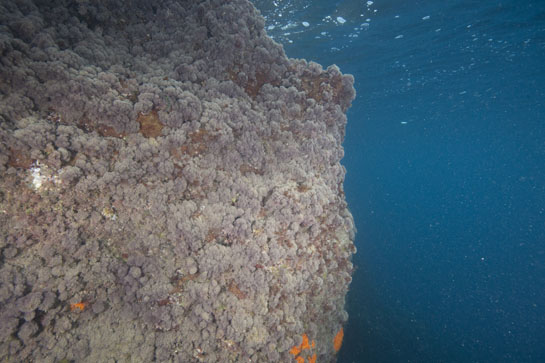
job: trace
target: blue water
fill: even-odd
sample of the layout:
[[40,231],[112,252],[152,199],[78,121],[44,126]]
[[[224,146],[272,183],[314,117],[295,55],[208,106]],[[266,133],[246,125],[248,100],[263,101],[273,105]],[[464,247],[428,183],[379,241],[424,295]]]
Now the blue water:
[[358,229],[356,270],[346,306],[351,317],[345,329],[345,338],[338,362],[545,362],[545,1],[472,1],[454,0],[436,1],[267,1],[254,1],[265,17],[269,34],[282,43],[288,56],[316,61],[325,66],[333,63],[356,78],[357,97],[349,111],[344,163],[347,169],[345,192]]

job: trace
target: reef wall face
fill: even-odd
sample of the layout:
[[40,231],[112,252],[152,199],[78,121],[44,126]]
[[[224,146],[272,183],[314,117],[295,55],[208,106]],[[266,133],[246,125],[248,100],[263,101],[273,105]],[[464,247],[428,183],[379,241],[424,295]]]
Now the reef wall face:
[[[340,165],[347,109],[355,95],[352,76],[342,75],[338,69],[286,58],[281,46],[266,36],[263,19],[248,1],[158,1],[12,0],[0,5],[0,360],[53,362],[66,361],[89,362],[124,361],[287,362],[299,359],[335,362],[334,339],[347,318],[343,303],[351,279],[354,227],[342,190],[345,169]],[[314,343],[296,354],[292,347],[301,345],[303,333]]]

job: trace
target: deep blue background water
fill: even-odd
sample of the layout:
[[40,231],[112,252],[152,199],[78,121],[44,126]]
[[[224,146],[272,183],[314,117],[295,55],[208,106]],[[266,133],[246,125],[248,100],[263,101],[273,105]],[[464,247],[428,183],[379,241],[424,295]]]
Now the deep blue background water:
[[433,1],[376,0],[372,3],[364,1],[254,1],[267,20],[268,33],[283,44],[288,56],[315,61],[325,66],[334,63],[356,78],[357,98],[349,111],[344,163],[348,171],[345,184],[346,195],[358,229],[356,271],[347,302],[350,316],[338,362],[545,362],[545,1],[471,1],[457,0]]

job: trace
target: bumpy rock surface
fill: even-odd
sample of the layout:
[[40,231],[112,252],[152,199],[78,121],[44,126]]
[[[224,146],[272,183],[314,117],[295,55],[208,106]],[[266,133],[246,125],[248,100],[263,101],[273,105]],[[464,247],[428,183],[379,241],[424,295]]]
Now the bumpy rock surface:
[[332,340],[348,317],[343,303],[351,280],[354,226],[341,189],[345,171],[340,164],[347,109],[355,95],[352,76],[342,75],[338,69],[286,58],[282,48],[265,35],[263,19],[248,1],[11,0],[0,3],[0,360],[50,362],[289,362],[295,359],[288,351],[306,335],[316,344],[298,355],[306,359],[316,353],[318,362],[336,361]]

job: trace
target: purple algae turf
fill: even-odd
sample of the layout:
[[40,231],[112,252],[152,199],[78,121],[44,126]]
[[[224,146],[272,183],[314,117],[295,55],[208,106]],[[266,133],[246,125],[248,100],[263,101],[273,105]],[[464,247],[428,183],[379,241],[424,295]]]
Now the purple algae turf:
[[340,166],[347,111],[355,95],[352,76],[341,74],[336,65],[324,69],[316,63],[286,58],[282,47],[267,36],[262,18],[249,1],[74,1],[11,0],[0,3],[0,259],[0,361],[79,362],[132,361],[185,362],[262,362],[294,360],[289,351],[304,333],[317,343],[313,350],[320,362],[336,362],[332,339],[348,317],[343,305],[351,278],[355,227],[343,194],[344,167]]

